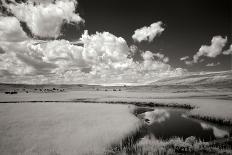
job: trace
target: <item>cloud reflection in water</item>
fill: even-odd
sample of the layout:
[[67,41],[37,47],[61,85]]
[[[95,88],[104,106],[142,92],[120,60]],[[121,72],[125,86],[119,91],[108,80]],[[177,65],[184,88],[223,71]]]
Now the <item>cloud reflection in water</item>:
[[229,132],[218,128],[214,126],[204,123],[200,123],[202,128],[205,130],[212,129],[215,137],[218,138],[223,138],[224,137],[229,136]]
[[162,122],[163,122],[170,117],[170,115],[168,111],[164,109],[156,109],[153,111],[145,112],[144,115],[144,121],[145,119],[146,123],[151,124],[155,122],[161,123]]

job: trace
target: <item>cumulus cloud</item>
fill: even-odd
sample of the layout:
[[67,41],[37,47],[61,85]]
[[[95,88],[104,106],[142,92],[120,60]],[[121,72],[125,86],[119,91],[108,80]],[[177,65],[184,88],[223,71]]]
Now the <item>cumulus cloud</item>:
[[210,67],[216,66],[221,64],[220,63],[220,62],[216,62],[218,63],[209,63],[205,66]]
[[85,31],[80,40],[82,41],[84,45],[83,54],[84,59],[93,64],[96,64],[103,63],[103,65],[108,64],[119,67],[121,66],[120,64],[126,61],[129,53],[129,48],[126,42],[123,38],[114,36],[114,35],[107,32],[99,33],[97,32],[96,34],[92,35],[88,35],[87,31]]
[[164,55],[165,54],[157,53],[153,53],[149,51],[146,51],[146,52],[142,54],[145,61],[148,56],[150,59],[156,59],[160,61],[162,61],[166,63],[169,61],[169,58]]
[[16,19],[18,18],[12,17],[0,17],[0,41],[4,41],[13,42],[23,41],[29,38],[27,36],[25,33],[22,29],[18,20]]
[[164,28],[162,26],[162,22],[160,21],[155,23],[154,23],[147,27],[148,26],[145,26],[139,29],[135,30],[133,35],[132,36],[133,40],[137,42],[148,41],[150,42],[153,41],[154,38],[159,35],[164,31]]
[[223,52],[224,55],[228,55],[232,54],[232,44],[231,44],[229,49],[224,51]]
[[144,55],[146,59],[146,55],[150,55],[148,56],[152,58],[151,59],[162,61],[166,63],[169,61],[169,58],[164,55],[165,54],[159,53],[155,53],[150,51],[146,51],[140,50],[136,45],[132,45],[131,44],[129,53],[128,58],[132,58],[134,60],[132,61],[138,62],[142,62],[140,61],[144,60]]
[[[181,58],[180,59],[180,60],[185,62],[186,65],[192,65],[192,64],[205,61],[205,59],[201,58],[204,56],[210,58],[214,58],[221,54],[226,55],[230,55],[232,52],[232,45],[230,45],[229,49],[223,51],[223,49],[226,45],[227,41],[227,37],[218,36],[214,36],[211,41],[211,45],[202,45],[198,51],[193,57],[193,59],[189,60],[190,58],[189,56],[185,56]],[[220,62],[216,62],[218,63],[209,63],[205,65],[209,67],[220,65]]]
[[202,45],[199,50],[193,57],[193,61],[196,63],[197,63],[200,57],[202,56],[211,57],[209,58],[214,58],[222,53],[222,51],[227,42],[227,37],[224,38],[220,36],[214,36],[211,41],[211,45]]
[[[184,69],[176,69],[167,64],[167,57],[160,53],[154,53],[147,51],[140,53],[142,60],[138,62],[129,57],[130,49],[124,39],[107,32],[98,33],[90,35],[86,30],[80,39],[81,45],[76,45],[66,40],[40,41],[34,40],[30,40],[19,42],[15,44],[7,43],[2,44],[2,48],[7,52],[2,54],[0,62],[0,68],[1,72],[8,71],[8,76],[11,78],[1,78],[1,80],[7,82],[9,79],[12,83],[12,78],[17,82],[21,82],[44,83],[48,82],[53,83],[93,83],[97,84],[118,83],[130,83],[143,84],[154,81],[163,77],[174,76],[178,76],[184,73]],[[39,45],[38,42],[42,42]]]
[[[2,3],[12,15],[11,17],[4,16],[0,17],[0,82],[30,83],[37,84],[48,83],[70,83],[105,84],[120,83],[143,84],[155,81],[163,77],[178,76],[183,74],[186,70],[179,68],[173,68],[168,64],[169,58],[163,54],[154,52],[141,50],[134,46],[129,47],[124,38],[116,36],[108,32],[99,32],[89,35],[86,30],[78,41],[72,42],[65,40],[36,40],[36,37],[30,38],[24,31],[25,29],[22,23],[26,23],[33,35],[42,38],[58,38],[63,23],[72,23],[77,24],[83,21],[78,14],[74,13],[77,2],[73,0],[68,0],[46,1],[42,0],[36,1],[32,0],[26,3],[18,3],[12,0],[9,4],[2,0]],[[161,21],[151,25],[147,30],[147,40],[152,41],[156,36],[162,32]]]
[[30,1],[26,3],[17,3],[14,1],[8,4],[3,0],[3,5],[19,20],[26,23],[27,25],[30,29],[33,34],[33,35],[46,38],[57,38],[60,34],[62,24],[67,23],[73,23],[77,24],[84,21],[83,20],[79,15],[80,14],[75,13],[75,10],[77,3],[75,0],[66,0],[68,1],[58,0],[53,2],[49,2],[45,3],[41,1],[37,1],[37,3],[32,3],[34,2]]
[[0,70],[4,71],[5,70],[9,72],[11,74],[15,74],[21,76],[21,75],[25,75],[33,73],[33,71],[34,71],[32,67],[27,65],[21,61],[17,58],[16,53],[11,52],[7,52],[7,53],[2,54],[0,58]]

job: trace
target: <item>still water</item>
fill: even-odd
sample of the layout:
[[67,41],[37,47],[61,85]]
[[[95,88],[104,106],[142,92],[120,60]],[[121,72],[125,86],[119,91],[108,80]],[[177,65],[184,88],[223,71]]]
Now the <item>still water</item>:
[[140,119],[146,123],[145,127],[141,129],[140,133],[140,137],[150,136],[155,137],[159,139],[168,139],[174,137],[179,137],[186,138],[192,136],[194,136],[199,139],[206,141],[208,141],[220,138],[225,138],[230,136],[229,128],[227,127],[220,127],[214,124],[186,117],[184,113],[189,112],[185,109],[167,108],[153,108],[155,109],[147,108],[143,108],[139,107],[135,112],[136,116],[140,118]]

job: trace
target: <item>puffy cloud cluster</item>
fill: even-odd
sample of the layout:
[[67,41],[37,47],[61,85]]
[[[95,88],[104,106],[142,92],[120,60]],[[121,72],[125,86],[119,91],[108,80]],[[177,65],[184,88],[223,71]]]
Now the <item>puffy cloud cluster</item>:
[[[187,56],[180,58],[180,60],[185,62],[186,65],[191,65],[195,63],[202,62],[206,59],[201,58],[204,56],[209,58],[213,58],[217,57],[217,56],[222,54],[224,55],[228,55],[232,54],[232,45],[230,45],[229,49],[225,50],[223,50],[225,47],[227,43],[227,37],[223,38],[222,36],[214,36],[211,41],[211,45],[202,45],[196,54],[194,55],[192,61],[189,56]],[[218,63],[209,63],[205,65],[209,67],[220,65],[220,62],[216,62]]]
[[84,45],[83,52],[83,57],[88,63],[89,64],[96,66],[104,66],[108,65],[108,67],[113,68],[111,67],[116,68],[127,67],[127,57],[129,53],[129,48],[126,42],[123,38],[114,36],[114,35],[107,32],[99,33],[97,32],[96,34],[92,35],[88,35],[87,31],[85,31],[84,35],[82,35],[81,41],[82,41]]
[[[99,84],[116,83],[142,83],[151,82],[163,77],[176,76],[183,74],[183,69],[173,69],[170,65],[166,63],[168,58],[159,53],[153,53],[149,51],[143,52],[141,53],[142,61],[138,62],[133,60],[133,58],[129,58],[130,50],[126,42],[123,38],[114,36],[113,34],[106,32],[89,35],[86,30],[80,39],[80,42],[84,45],[75,45],[66,40],[56,40],[38,43],[38,40],[30,40],[14,43],[16,44],[6,43],[2,44],[2,48],[6,53],[1,54],[0,67],[1,73],[5,74],[3,81],[7,82],[7,80],[12,81],[12,77],[17,82],[46,83],[46,82],[63,83],[95,83]],[[11,78],[6,78],[8,76]]]
[[162,26],[162,22],[160,21],[155,23],[154,23],[147,27],[145,26],[139,29],[135,30],[133,35],[132,36],[133,40],[138,42],[147,41],[151,42],[156,36],[161,34],[164,30],[164,28]]
[[193,61],[196,63],[197,63],[200,57],[202,56],[211,57],[209,58],[214,58],[224,52],[222,51],[225,46],[227,42],[227,37],[224,38],[220,36],[214,36],[211,41],[211,45],[202,45],[199,50],[193,57]]
[[32,31],[33,35],[46,38],[48,37],[51,38],[57,38],[60,34],[61,27],[64,22],[69,23],[73,23],[77,24],[81,22],[83,22],[83,19],[78,15],[80,14],[75,13],[75,10],[77,3],[75,0],[67,0],[65,1],[61,0],[57,0],[52,3],[45,3],[38,1],[34,3],[30,1],[26,3],[17,3],[13,1],[12,2],[8,4],[3,0],[3,5],[20,21],[22,21],[26,23],[30,29]]
[[[0,82],[31,83],[72,83],[101,84],[124,83],[143,84],[155,81],[163,77],[176,76],[183,74],[185,70],[178,68],[173,68],[168,64],[169,58],[160,53],[154,53],[150,51],[144,51],[140,50],[135,46],[128,47],[127,42],[122,38],[107,32],[103,32],[90,35],[85,31],[79,40],[75,42],[71,42],[67,40],[37,40],[28,36],[25,32],[25,27],[22,27],[25,22],[34,36],[38,36],[41,38],[56,38],[60,36],[62,24],[67,23],[78,24],[83,21],[79,15],[75,13],[75,9],[77,2],[73,0],[51,0],[47,1],[43,0],[36,1],[34,0],[24,3],[18,3],[13,0],[9,1],[1,0],[3,6],[14,16],[8,17],[4,15],[0,17]],[[164,30],[161,26],[162,22],[157,22],[148,27],[141,28],[135,32],[135,36],[139,38],[138,41],[146,40],[151,41]],[[144,35],[142,31],[146,32]]]
[[140,50],[136,45],[132,45],[131,44],[129,53],[128,57],[133,59],[133,61],[137,62],[141,62],[141,61],[146,59],[148,57],[152,59],[153,60],[158,60],[163,62],[166,63],[169,61],[169,58],[164,55],[165,54],[159,53],[155,53],[153,52]]
[[161,61],[165,63],[167,63],[169,60],[170,59],[163,54],[159,53],[153,53],[149,51],[145,51],[147,52],[142,53],[142,58],[143,56],[144,61],[149,60],[156,60]]

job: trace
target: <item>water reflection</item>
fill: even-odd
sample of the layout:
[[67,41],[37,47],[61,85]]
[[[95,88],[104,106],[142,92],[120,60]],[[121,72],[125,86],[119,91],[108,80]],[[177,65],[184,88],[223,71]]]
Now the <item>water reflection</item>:
[[186,138],[191,136],[195,136],[195,137],[205,141],[209,141],[218,138],[222,138],[226,136],[230,136],[230,134],[227,130],[223,129],[220,128],[213,125],[208,125],[207,123],[203,123],[202,121],[197,120],[186,117],[183,117],[187,110],[183,109],[163,108],[157,108],[153,110],[149,108],[149,111],[145,111],[144,109],[140,110],[137,110],[137,116],[144,121],[147,125],[143,129],[142,128],[140,133],[141,138],[146,136],[150,136],[152,135],[159,139],[159,138],[164,139],[168,139],[174,137],[181,137],[185,139]]
[[161,123],[162,122],[163,122],[170,117],[170,115],[168,111],[164,109],[156,109],[153,111],[145,112],[144,114],[144,118],[147,123],[147,124],[151,124],[155,122]]
[[229,136],[229,132],[218,128],[214,126],[204,123],[201,122],[200,124],[203,129],[206,130],[213,130],[213,133],[216,138],[221,138],[228,137]]

